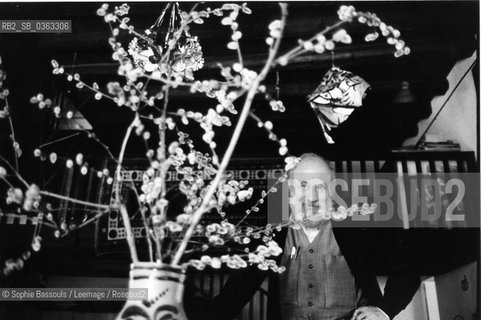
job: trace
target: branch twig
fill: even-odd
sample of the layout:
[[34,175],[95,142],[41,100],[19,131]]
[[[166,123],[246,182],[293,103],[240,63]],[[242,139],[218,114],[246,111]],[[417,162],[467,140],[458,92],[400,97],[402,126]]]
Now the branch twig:
[[237,124],[228,147],[225,153],[216,175],[207,192],[200,207],[196,211],[193,215],[191,224],[188,229],[172,261],[172,265],[178,265],[197,226],[210,203],[211,199],[221,180],[229,162],[239,138],[248,115],[255,95],[260,84],[264,79],[272,66],[279,47],[287,16],[287,4],[283,3],[279,3],[282,13],[282,19],[281,34],[269,52],[269,56],[265,65],[261,72],[253,82],[249,90],[241,113]]
[[93,203],[72,198],[60,195],[46,191],[41,190],[40,193],[41,194],[45,196],[51,197],[59,199],[82,205],[94,207],[104,210],[109,210],[110,208],[108,205],[104,205]]
[[126,233],[127,243],[128,243],[131,256],[133,262],[138,262],[137,253],[135,243],[135,239],[131,228],[130,219],[125,205],[121,203],[120,194],[120,184],[122,180],[121,172],[123,159],[128,141],[130,137],[132,131],[135,125],[138,120],[138,115],[137,113],[134,119],[127,129],[125,137],[124,137],[119,156],[116,172],[116,183],[115,187],[116,201],[118,205],[119,203],[119,208],[124,225]]

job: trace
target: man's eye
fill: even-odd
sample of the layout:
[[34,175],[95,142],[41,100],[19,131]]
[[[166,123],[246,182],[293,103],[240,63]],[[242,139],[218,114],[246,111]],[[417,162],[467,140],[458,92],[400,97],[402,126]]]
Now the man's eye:
[[316,189],[315,187],[316,191],[326,190],[324,189],[326,189],[326,185],[322,184],[318,185],[316,185]]

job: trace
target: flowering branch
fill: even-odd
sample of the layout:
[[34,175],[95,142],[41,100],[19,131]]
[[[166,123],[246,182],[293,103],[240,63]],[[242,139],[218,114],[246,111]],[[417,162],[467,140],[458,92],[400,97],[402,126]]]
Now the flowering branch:
[[236,145],[242,131],[243,126],[249,114],[249,111],[253,101],[253,99],[261,82],[265,77],[270,69],[273,61],[278,50],[288,12],[287,11],[287,5],[284,3],[279,3],[282,12],[281,21],[281,32],[274,45],[270,50],[268,59],[263,69],[254,81],[247,95],[242,111],[228,147],[223,158],[214,180],[210,186],[199,209],[193,214],[192,222],[183,239],[179,248],[174,256],[172,263],[178,265],[187,246],[188,242],[194,233],[195,227],[199,222],[206,210],[228,164]]
[[252,112],[249,113],[250,117],[254,119],[257,123],[259,128],[263,128],[267,131],[269,139],[273,141],[277,142],[280,147],[279,149],[279,153],[281,156],[285,156],[285,155],[289,156],[288,151],[287,144],[287,140],[283,138],[282,139],[278,139],[277,135],[272,131],[273,127],[272,121],[268,121],[264,122],[256,115]]
[[[333,25],[328,27],[306,41],[299,40],[299,45],[286,53],[277,59],[276,63],[284,66],[293,58],[309,51],[314,51],[321,54],[326,50],[332,51],[335,46],[335,42],[339,42],[349,44],[352,40],[345,30],[341,29],[334,33],[329,41],[325,35],[345,24],[352,22],[355,18],[360,24],[365,24],[369,27],[375,27],[379,29],[383,36],[387,38],[387,43],[396,47],[396,51],[393,55],[397,58],[410,53],[410,48],[406,46],[404,41],[400,39],[400,31],[386,24],[375,14],[368,12],[357,12],[353,6],[348,6],[344,5],[339,8],[338,14],[340,21]],[[365,36],[365,42],[375,41],[378,37],[380,33],[374,32]]]
[[23,183],[28,189],[29,185],[26,181],[15,168],[11,165],[9,161],[4,158],[4,157],[0,155],[0,160],[2,160],[11,170],[15,175],[19,181]]
[[116,173],[117,181],[115,187],[116,200],[119,205],[119,209],[125,229],[126,233],[126,238],[129,248],[131,256],[133,262],[138,262],[137,253],[135,243],[135,238],[133,234],[130,222],[130,218],[127,211],[125,204],[121,203],[120,190],[120,186],[122,179],[121,172],[122,164],[128,140],[129,140],[132,131],[139,121],[138,115],[136,114],[135,118],[132,122],[127,129],[127,131],[122,144],[119,156],[119,160],[117,166]]
[[138,115],[137,113],[134,119],[127,129],[122,144],[119,155],[119,159],[117,165],[116,173],[117,183],[115,187],[115,192],[117,201],[119,202],[121,201],[120,194],[120,184],[122,180],[121,171],[125,152],[127,144],[133,129],[137,124],[139,122]]
[[[17,170],[19,169],[18,160],[18,154],[21,154],[18,143],[15,138],[15,131],[13,126],[13,122],[10,116],[8,116],[8,120],[11,132],[11,136],[12,144],[14,149],[15,169]],[[6,103],[7,108],[9,106],[7,101],[9,100],[5,99]]]

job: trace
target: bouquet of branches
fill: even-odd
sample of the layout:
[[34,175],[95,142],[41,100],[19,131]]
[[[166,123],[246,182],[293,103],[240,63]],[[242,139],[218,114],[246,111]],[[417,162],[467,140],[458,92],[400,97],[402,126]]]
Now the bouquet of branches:
[[[290,156],[286,140],[276,137],[271,121],[260,119],[251,109],[254,97],[260,95],[268,100],[272,112],[283,112],[286,107],[281,101],[273,98],[263,83],[272,68],[281,68],[297,57],[306,53],[326,54],[338,46],[349,45],[352,40],[345,27],[352,23],[365,24],[367,31],[365,41],[375,41],[381,34],[394,49],[394,57],[409,54],[410,50],[401,39],[399,31],[385,23],[373,13],[356,11],[353,6],[341,6],[337,13],[339,21],[308,39],[298,41],[298,45],[283,54],[279,52],[288,13],[287,3],[279,3],[280,18],[269,23],[266,32],[266,59],[261,70],[251,70],[244,65],[241,48],[242,42],[242,29],[237,21],[238,15],[251,14],[251,9],[245,4],[224,4],[217,9],[195,4],[189,11],[182,11],[178,4],[170,3],[152,27],[142,32],[137,32],[128,16],[130,8],[127,4],[113,7],[105,3],[96,11],[110,27],[111,35],[108,41],[113,51],[112,57],[118,64],[118,73],[124,80],[109,82],[104,90],[96,83],[85,83],[79,74],[68,73],[59,61],[52,60],[53,73],[75,83],[77,88],[91,90],[96,100],[107,99],[120,107],[130,109],[134,119],[126,129],[118,156],[111,155],[116,164],[115,172],[89,167],[80,153],[76,158],[58,161],[55,153],[45,154],[41,147],[33,151],[35,155],[45,160],[77,170],[84,175],[92,169],[113,184],[113,200],[109,205],[82,201],[41,189],[23,178],[17,163],[11,164],[1,156],[0,179],[8,184],[7,201],[37,221],[31,249],[27,250],[20,258],[7,260],[3,273],[21,268],[30,255],[30,251],[39,251],[42,238],[40,227],[46,226],[58,237],[94,221],[113,210],[120,211],[133,263],[139,261],[129,213],[121,189],[125,187],[134,190],[145,228],[150,260],[184,268],[190,265],[202,270],[207,266],[219,269],[223,263],[230,268],[243,268],[256,263],[261,270],[283,271],[272,258],[283,252],[273,239],[273,231],[293,222],[255,227],[243,224],[244,219],[233,225],[225,214],[225,207],[249,199],[254,194],[247,181],[234,181],[226,171],[247,119],[252,118],[265,130],[269,139],[278,144],[280,155],[286,159],[285,174],[245,213],[245,217],[256,213],[268,194],[276,191],[276,185],[286,180],[288,171],[295,166],[297,158]],[[198,79],[194,73],[203,67],[204,61],[200,39],[194,35],[196,25],[205,23],[214,16],[231,34],[227,47],[238,59],[231,65],[219,65],[219,73],[217,79]],[[148,150],[145,156],[149,164],[145,169],[141,190],[137,191],[122,173],[128,141],[134,133],[158,147]],[[51,197],[81,204],[90,209],[88,218],[79,225],[71,226],[59,221],[49,203]],[[175,89],[194,94],[204,94],[212,100],[212,107],[203,113],[182,109],[175,110],[169,103],[169,97]],[[179,188],[186,199],[186,206],[174,218],[166,216],[169,203],[167,198],[166,175],[170,169],[183,175]],[[1,100],[4,104],[0,118],[10,123],[12,144],[16,159],[21,156],[20,145],[15,139],[8,101],[9,91],[4,87],[5,73],[0,74]],[[232,125],[234,118],[236,124],[223,156],[216,153],[215,128]],[[49,99],[40,93],[31,98],[31,103],[52,112],[55,117],[72,117],[71,113],[65,113]],[[180,129],[188,125],[199,126],[203,131],[202,140],[211,152],[199,152],[188,133]],[[355,205],[350,208],[340,208],[328,217],[343,219],[358,211],[365,214],[373,211],[372,207]],[[216,212],[220,218],[220,223],[202,224],[201,221],[206,212]],[[224,255],[210,256],[208,249],[214,247],[229,247],[232,243],[234,248]],[[248,249],[252,238],[264,242],[253,249]],[[148,132],[146,122],[154,123],[157,132]],[[177,138],[169,141],[167,131],[173,131]],[[160,91],[151,89],[153,83],[161,87]],[[126,43],[120,43],[119,36],[129,39]],[[201,253],[195,260],[190,253]]]

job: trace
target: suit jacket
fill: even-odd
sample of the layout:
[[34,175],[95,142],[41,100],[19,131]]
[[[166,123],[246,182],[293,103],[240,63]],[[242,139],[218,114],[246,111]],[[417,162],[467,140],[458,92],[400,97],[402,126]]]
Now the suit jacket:
[[[358,287],[362,290],[365,301],[364,305],[376,306],[383,310],[391,319],[408,305],[420,284],[420,279],[417,275],[406,273],[394,266],[390,271],[383,296],[365,250],[363,250],[366,245],[365,236],[366,229],[343,227],[342,222],[333,222],[333,232],[336,240],[349,266]],[[281,319],[279,303],[279,285],[277,276],[273,273],[259,270],[256,265],[249,268],[232,272],[219,295],[214,298],[214,303],[210,306],[208,319],[233,319],[240,314],[243,308],[255,294],[267,276],[269,276],[269,288],[267,314],[268,319],[277,320]],[[393,235],[390,239],[378,239],[378,241],[387,241],[391,243],[390,252],[399,252],[400,243],[392,240],[399,238]],[[287,234],[287,229],[283,229],[274,238],[283,249]],[[395,257],[391,256],[391,260],[396,262]]]

